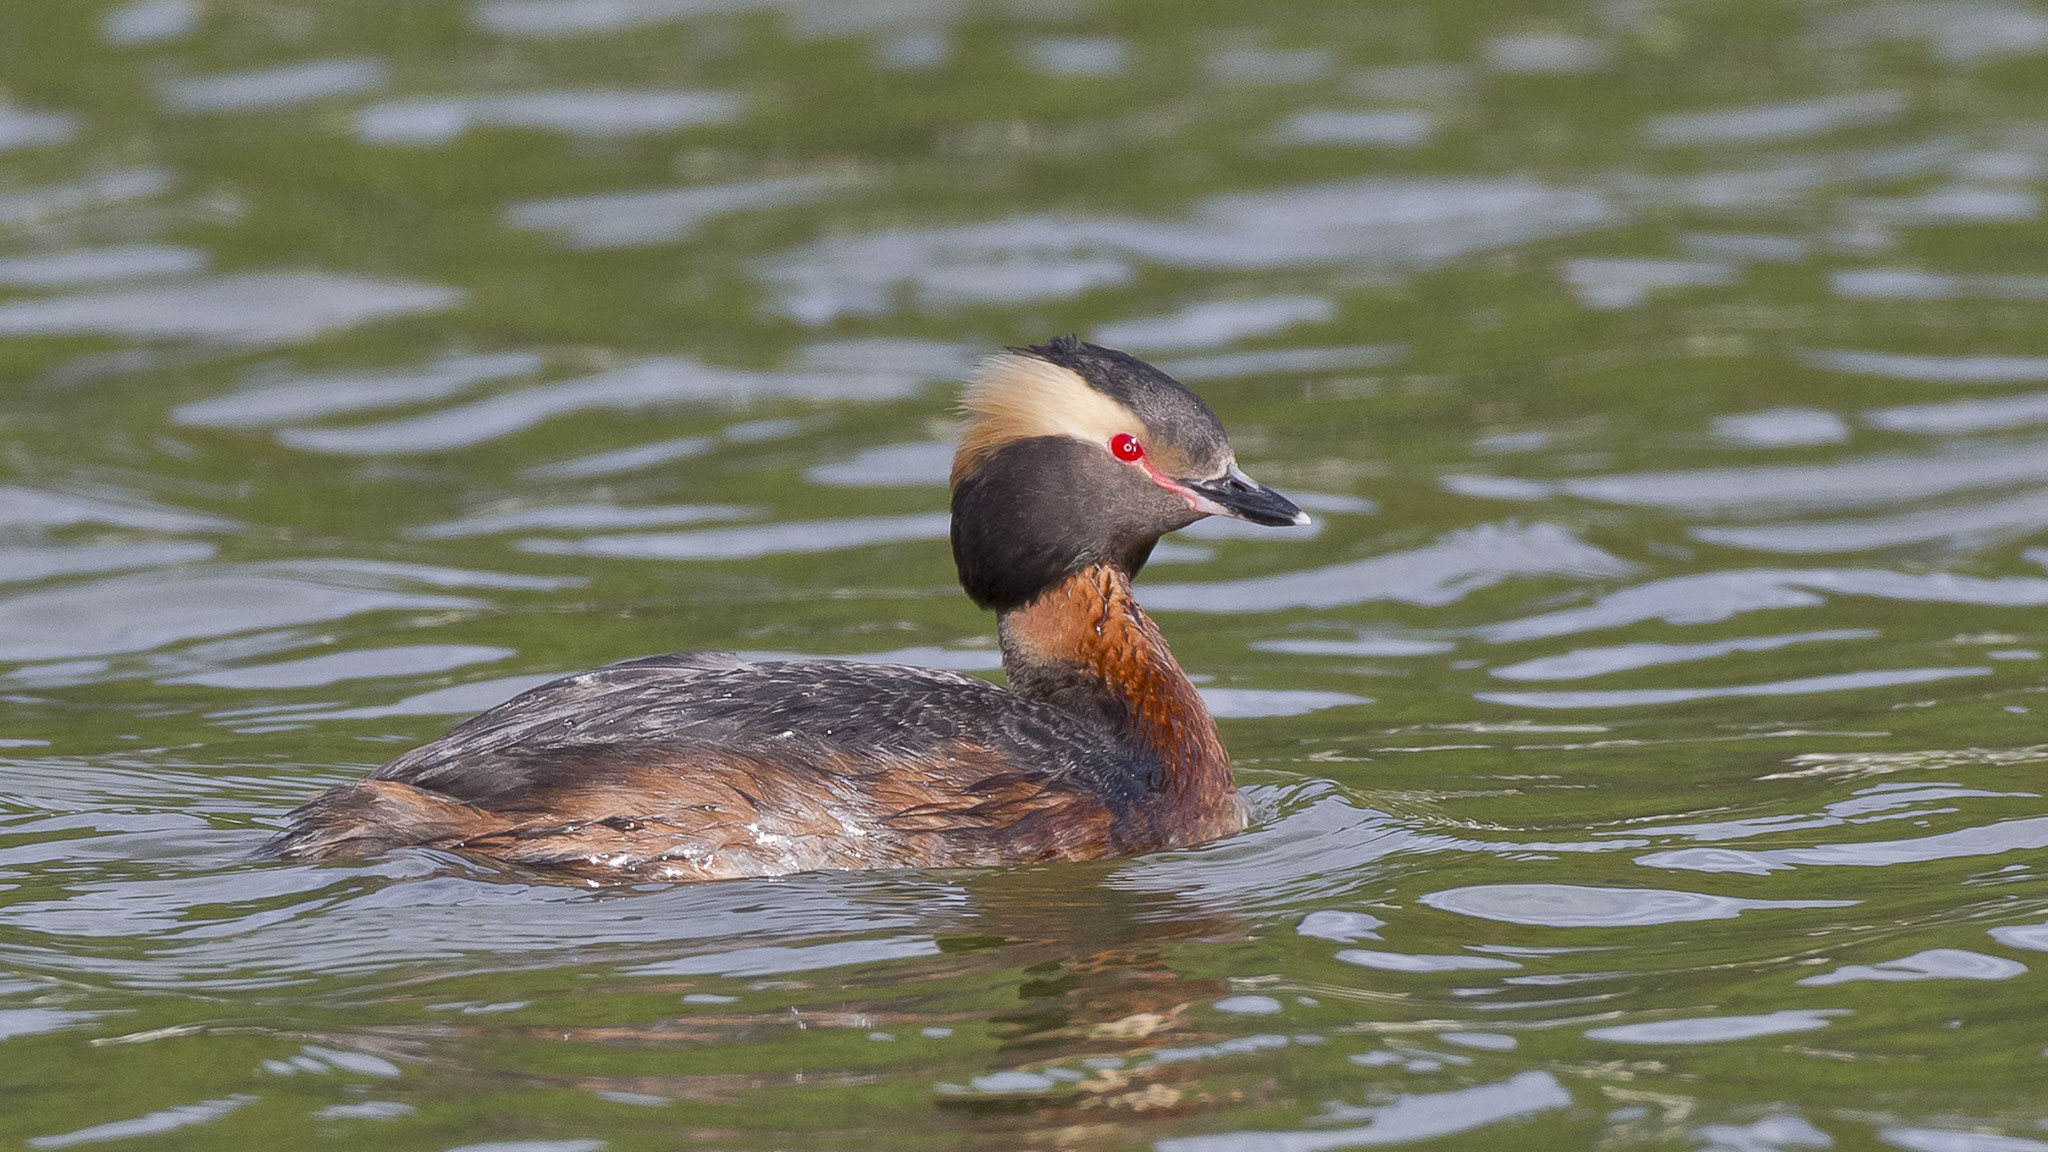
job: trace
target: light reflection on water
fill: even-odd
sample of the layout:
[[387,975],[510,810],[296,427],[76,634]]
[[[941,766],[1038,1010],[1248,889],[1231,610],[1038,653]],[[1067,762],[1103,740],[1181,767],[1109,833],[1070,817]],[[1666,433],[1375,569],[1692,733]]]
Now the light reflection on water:
[[[450,0],[393,11],[132,0],[0,17],[19,45],[0,117],[0,356],[11,384],[0,508],[0,1071],[1,1136],[46,1149],[153,1138],[252,1148],[323,1139],[423,1148],[840,1147],[1319,1149],[1451,1140],[1529,1147],[2037,1149],[2048,1110],[2041,1066],[2043,610],[2048,604],[2048,279],[2041,270],[2048,17],[2003,2],[1782,7],[1560,4],[1518,15],[1425,4],[1364,21],[1354,10],[921,0]],[[247,860],[289,806],[548,676],[654,650],[707,648],[995,670],[990,624],[952,589],[944,541],[952,382],[989,350],[1073,330],[1145,353],[1204,390],[1253,474],[1299,496],[1317,524],[1286,534],[1212,522],[1162,544],[1140,590],[1226,729],[1256,820],[1237,840],[1101,866],[596,889],[433,853],[308,868]]]

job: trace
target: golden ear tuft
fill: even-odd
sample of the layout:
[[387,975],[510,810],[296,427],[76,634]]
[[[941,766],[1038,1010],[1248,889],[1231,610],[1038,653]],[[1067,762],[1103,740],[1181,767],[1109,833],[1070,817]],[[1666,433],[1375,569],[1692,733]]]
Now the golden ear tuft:
[[1093,387],[1072,370],[1024,353],[1008,352],[985,359],[966,384],[960,407],[969,420],[954,457],[951,480],[956,485],[1005,445],[1019,440],[1049,436],[1064,436],[1103,445],[1120,432],[1146,439],[1146,425],[1123,404]]

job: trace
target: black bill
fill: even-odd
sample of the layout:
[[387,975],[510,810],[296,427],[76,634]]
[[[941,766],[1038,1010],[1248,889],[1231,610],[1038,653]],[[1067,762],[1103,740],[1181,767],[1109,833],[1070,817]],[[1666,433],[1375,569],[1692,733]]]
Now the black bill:
[[1266,526],[1295,526],[1308,524],[1311,518],[1287,498],[1247,477],[1233,461],[1224,476],[1210,480],[1181,480],[1177,482],[1199,498],[1198,511],[1227,516]]

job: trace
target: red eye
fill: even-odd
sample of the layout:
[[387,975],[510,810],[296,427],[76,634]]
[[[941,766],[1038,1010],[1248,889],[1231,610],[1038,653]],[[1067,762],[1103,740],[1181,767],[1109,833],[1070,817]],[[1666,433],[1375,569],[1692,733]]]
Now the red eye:
[[1144,456],[1144,448],[1136,438],[1128,434],[1117,434],[1110,439],[1109,448],[1112,454],[1120,460],[1127,462],[1137,461]]

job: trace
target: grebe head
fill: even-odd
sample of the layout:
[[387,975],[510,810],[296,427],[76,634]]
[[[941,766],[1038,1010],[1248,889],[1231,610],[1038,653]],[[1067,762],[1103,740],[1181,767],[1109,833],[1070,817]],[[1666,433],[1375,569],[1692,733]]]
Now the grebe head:
[[1010,351],[986,360],[968,384],[962,403],[970,421],[955,454],[952,470],[952,544],[963,587],[977,604],[1000,611],[1021,606],[1064,578],[1087,566],[1111,562],[1135,576],[1161,535],[1213,514],[1274,526],[1307,524],[1309,518],[1287,498],[1249,479],[1238,466],[1218,418],[1199,397],[1171,377],[1136,358],[1069,337]]

